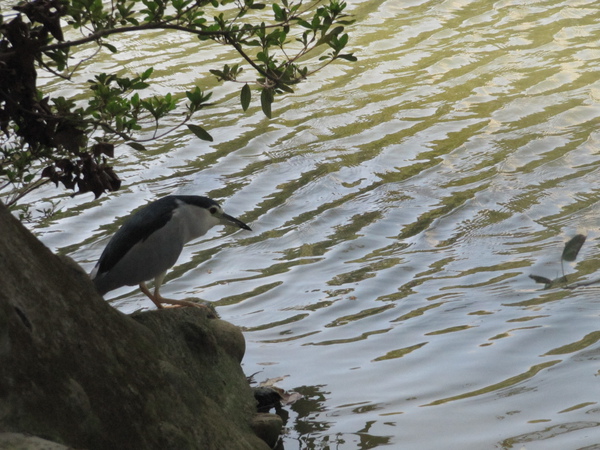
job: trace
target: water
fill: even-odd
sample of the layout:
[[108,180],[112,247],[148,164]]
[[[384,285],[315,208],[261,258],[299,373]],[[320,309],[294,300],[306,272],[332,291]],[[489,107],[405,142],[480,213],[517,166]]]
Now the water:
[[[214,86],[219,105],[197,118],[216,138],[211,145],[179,132],[142,154],[122,147],[117,165],[124,182],[121,191],[94,201],[87,195],[73,199],[52,188],[29,197],[39,210],[54,201],[62,213],[31,228],[50,248],[68,254],[90,271],[108,239],[127,214],[155,198],[173,192],[207,195],[222,200],[226,211],[251,224],[253,232],[216,229],[187,247],[161,292],[176,299],[195,295],[214,302],[223,318],[244,328],[248,346],[243,369],[258,381],[280,377],[279,387],[305,395],[288,409],[285,449],[366,449],[386,446],[405,449],[557,449],[600,448],[600,413],[598,383],[600,285],[546,289],[529,278],[530,273],[554,279],[562,275],[560,257],[565,242],[579,232],[589,236],[576,262],[564,264],[570,283],[598,279],[599,123],[600,7],[596,1],[351,0],[348,7],[357,20],[350,32],[358,62],[333,64],[274,105],[274,119],[265,119],[256,101],[247,114],[240,111],[237,86],[219,86],[208,76],[197,81]],[[123,66],[131,72],[157,65],[158,93],[190,83],[218,63],[238,60],[222,46],[199,51],[192,39],[175,47],[162,34],[152,34],[170,55],[166,61],[143,36],[120,44],[122,51],[117,60],[106,57],[86,70]],[[109,294],[113,305],[126,313],[153,306],[133,287]]]

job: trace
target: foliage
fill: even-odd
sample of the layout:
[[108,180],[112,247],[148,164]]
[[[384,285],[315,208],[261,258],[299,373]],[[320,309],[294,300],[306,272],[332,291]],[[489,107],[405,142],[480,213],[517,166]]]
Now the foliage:
[[[150,85],[152,67],[135,76],[119,73],[98,73],[90,81],[86,101],[47,95],[37,84],[37,71],[42,70],[68,81],[86,61],[80,60],[73,63],[72,52],[77,48],[90,43],[114,53],[118,50],[109,41],[124,34],[153,30],[196,35],[200,43],[211,41],[231,47],[241,56],[241,63],[209,71],[220,80],[241,83],[240,104],[245,111],[250,105],[253,98],[251,84],[259,93],[260,105],[265,115],[271,118],[271,105],[276,95],[293,92],[293,86],[333,61],[340,59],[355,61],[354,55],[343,52],[349,40],[343,28],[351,22],[344,13],[346,5],[342,0],[276,0],[267,4],[249,0],[35,0],[14,6],[15,13],[0,15],[0,188],[7,204],[13,204],[44,182],[52,181],[78,193],[92,192],[97,196],[120,187],[120,179],[109,164],[117,144],[126,143],[137,150],[144,150],[144,144],[184,125],[200,139],[213,140],[202,126],[189,123],[195,113],[208,106],[211,94],[196,86],[184,93],[145,97],[144,92]],[[176,127],[159,134],[161,120],[185,107],[183,118]],[[65,40],[63,29],[70,35],[82,33],[79,39]],[[252,69],[254,80],[242,74],[244,67]]]

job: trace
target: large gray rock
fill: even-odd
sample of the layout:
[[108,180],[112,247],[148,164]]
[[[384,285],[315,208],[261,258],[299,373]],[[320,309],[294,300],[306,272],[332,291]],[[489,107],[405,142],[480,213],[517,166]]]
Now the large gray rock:
[[225,322],[208,318],[203,308],[182,308],[146,312],[129,317],[112,308],[94,290],[87,276],[76,266],[54,255],[0,205],[0,432],[29,434],[72,447],[90,449],[257,449],[269,447],[252,432],[251,424],[255,411],[255,401],[239,364],[244,351],[244,338],[237,328]]

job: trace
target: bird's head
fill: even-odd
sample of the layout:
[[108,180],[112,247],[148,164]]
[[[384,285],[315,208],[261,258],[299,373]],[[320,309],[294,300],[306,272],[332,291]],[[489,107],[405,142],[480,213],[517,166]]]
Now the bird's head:
[[177,205],[173,211],[173,217],[176,217],[179,224],[183,229],[182,242],[185,242],[203,235],[212,227],[220,224],[227,225],[232,225],[242,229],[251,230],[250,227],[240,220],[229,215],[224,212],[219,203],[206,197],[196,196],[174,196]]
[[231,225],[247,230],[252,230],[249,226],[240,220],[228,214],[226,214],[218,204],[214,204],[208,208],[208,212],[214,217],[219,220],[220,223],[224,225]]

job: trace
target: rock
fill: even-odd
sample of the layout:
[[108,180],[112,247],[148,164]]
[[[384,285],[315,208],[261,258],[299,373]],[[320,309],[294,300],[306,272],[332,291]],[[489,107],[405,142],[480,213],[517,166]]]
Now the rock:
[[241,331],[238,327],[224,320],[214,320],[212,323],[214,333],[220,345],[224,351],[241,363],[246,349],[245,340]]
[[257,412],[267,412],[273,408],[277,409],[281,408],[281,403],[282,397],[280,392],[271,386],[257,386],[259,387],[252,388],[254,396],[257,401]]
[[0,449],[5,450],[71,450],[71,447],[69,447],[36,437],[18,433],[0,433]]
[[127,316],[114,309],[96,293],[87,275],[79,268],[54,255],[30,233],[0,203],[0,272],[2,279],[0,300],[0,432],[31,435],[63,445],[83,449],[204,449],[268,449],[267,444],[255,435],[255,400],[240,366],[244,350],[243,336],[237,328],[220,320],[209,319],[203,308],[172,308]]
[[267,413],[257,413],[254,417],[251,423],[252,428],[256,434],[258,436],[269,445],[270,448],[274,448],[280,437],[283,425],[283,420],[279,415]]

